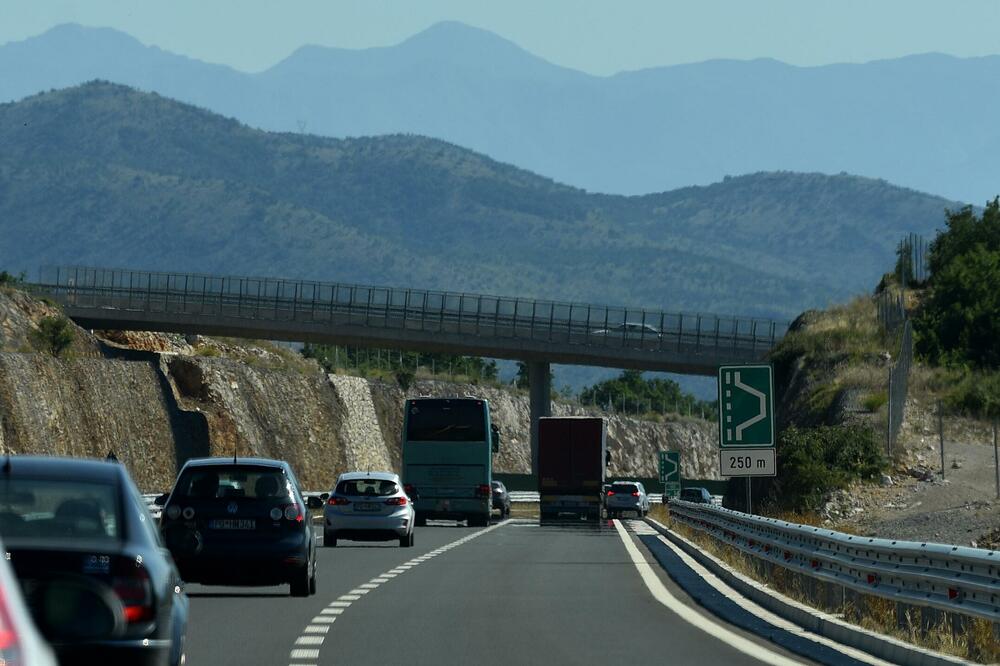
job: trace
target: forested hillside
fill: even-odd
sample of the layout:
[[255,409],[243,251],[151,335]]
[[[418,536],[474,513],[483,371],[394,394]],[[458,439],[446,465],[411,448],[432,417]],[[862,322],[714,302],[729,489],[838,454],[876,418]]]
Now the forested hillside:
[[32,274],[42,264],[67,263],[222,273],[273,275],[489,292],[789,318],[804,309],[868,288],[891,265],[896,241],[906,231],[927,233],[942,223],[944,209],[958,204],[879,181],[844,175],[765,173],[730,178],[714,185],[634,197],[589,194],[436,139],[405,135],[340,140],[256,131],[235,121],[158,96],[107,83],[97,82],[0,106],[0,267]]

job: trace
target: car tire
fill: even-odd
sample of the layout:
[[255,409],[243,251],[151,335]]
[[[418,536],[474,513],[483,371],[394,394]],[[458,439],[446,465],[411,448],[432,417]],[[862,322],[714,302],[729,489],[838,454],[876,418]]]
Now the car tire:
[[324,531],[324,547],[337,547],[337,540],[336,533],[332,531]]
[[316,594],[317,590],[317,584],[315,570],[310,579],[309,584],[309,595],[311,596]]
[[303,567],[301,571],[296,573],[290,583],[290,595],[293,597],[306,597],[310,596],[311,579],[308,567]]
[[412,531],[408,534],[400,537],[399,542],[400,547],[414,547],[414,534]]

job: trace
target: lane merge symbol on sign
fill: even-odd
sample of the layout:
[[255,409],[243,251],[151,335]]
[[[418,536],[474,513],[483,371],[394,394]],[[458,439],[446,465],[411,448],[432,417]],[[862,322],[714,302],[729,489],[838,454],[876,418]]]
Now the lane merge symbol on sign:
[[664,451],[659,451],[659,479],[664,485],[664,493],[669,497],[677,497],[680,493],[680,452]]
[[773,371],[769,365],[745,365],[741,366],[723,366],[719,368],[719,428],[721,448],[762,448],[774,446]]

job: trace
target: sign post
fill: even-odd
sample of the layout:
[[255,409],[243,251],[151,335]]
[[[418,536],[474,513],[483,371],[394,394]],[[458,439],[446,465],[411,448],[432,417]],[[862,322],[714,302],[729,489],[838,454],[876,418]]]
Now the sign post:
[[659,451],[659,480],[663,483],[664,489],[664,495],[668,497],[677,497],[680,493],[680,452]]
[[736,366],[720,366],[718,375],[719,399],[720,473],[723,477],[747,477],[747,512],[751,512],[751,501],[750,476],[776,476],[773,373],[770,365],[740,365]]

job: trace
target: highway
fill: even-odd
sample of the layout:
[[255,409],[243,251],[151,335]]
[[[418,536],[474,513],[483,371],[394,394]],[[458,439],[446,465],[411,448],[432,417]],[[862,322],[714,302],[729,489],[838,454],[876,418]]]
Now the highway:
[[[187,648],[188,664],[294,664],[299,666],[364,663],[448,664],[596,663],[607,662],[698,664],[815,663],[790,654],[764,640],[719,621],[699,608],[670,578],[638,537],[625,529],[631,521],[606,521],[595,527],[582,524],[539,525],[537,520],[514,519],[485,528],[469,528],[441,521],[419,529],[415,548],[403,550],[394,543],[349,543],[319,550],[318,595],[304,599],[292,599],[285,588],[225,588],[190,585],[191,611]],[[683,606],[684,619],[662,602],[670,598]]]

